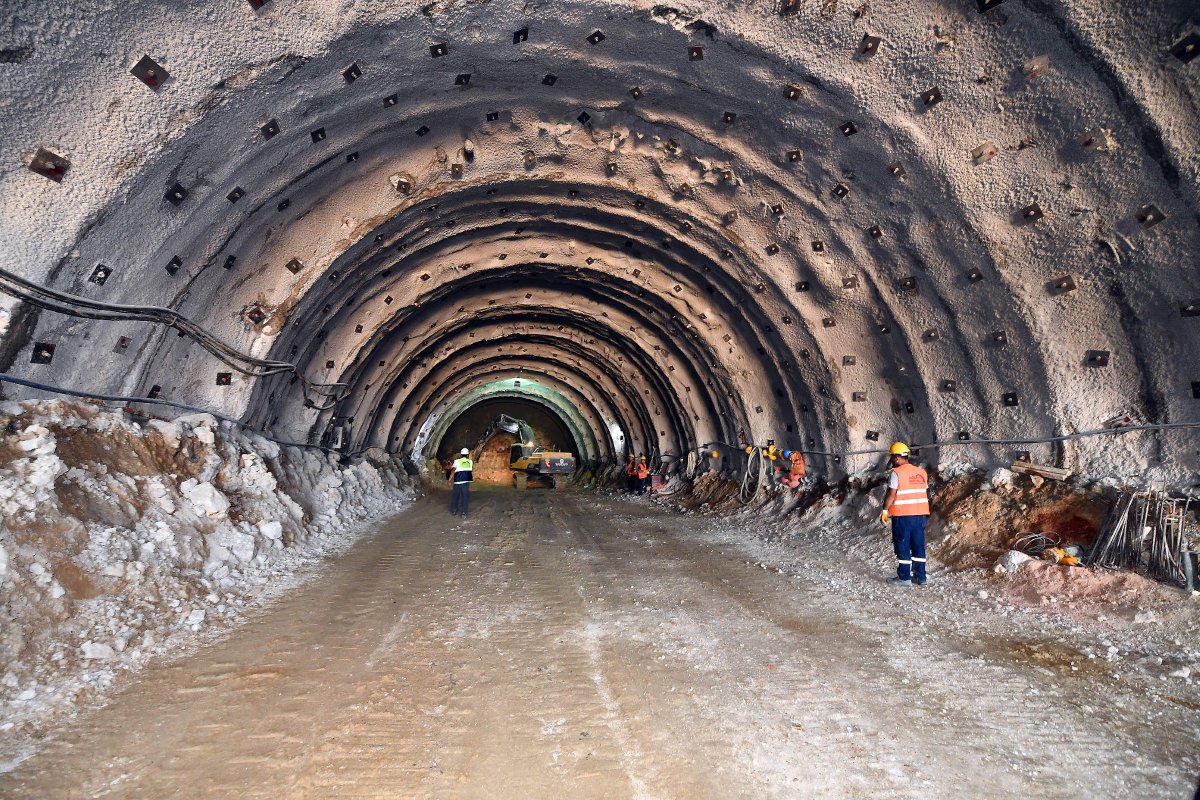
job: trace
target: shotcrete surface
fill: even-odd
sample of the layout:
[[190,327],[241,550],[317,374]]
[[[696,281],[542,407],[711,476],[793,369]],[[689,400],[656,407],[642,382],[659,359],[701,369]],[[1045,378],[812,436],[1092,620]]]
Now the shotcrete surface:
[[1082,639],[1035,614],[1006,617],[969,600],[977,588],[947,575],[938,586],[887,593],[878,566],[840,558],[817,529],[786,553],[757,539],[746,522],[682,517],[636,503],[566,492],[477,491],[471,520],[451,521],[439,493],[421,500],[255,622],[187,660],[153,670],[106,708],[84,719],[0,782],[3,797],[552,798],[746,797],[965,798],[1183,797],[1200,771],[1195,686],[1180,680],[1167,695],[1147,690],[1157,677],[1118,662],[1087,659]]

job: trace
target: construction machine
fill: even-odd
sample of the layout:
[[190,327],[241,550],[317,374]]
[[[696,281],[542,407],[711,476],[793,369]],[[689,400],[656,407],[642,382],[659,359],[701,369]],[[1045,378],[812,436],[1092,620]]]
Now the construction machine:
[[477,459],[485,444],[493,437],[502,432],[514,436],[515,440],[510,449],[509,467],[513,474],[513,486],[518,489],[525,489],[535,485],[556,488],[556,475],[572,474],[576,469],[576,460],[572,453],[547,450],[537,444],[533,428],[526,421],[501,414],[490,424],[474,450]]

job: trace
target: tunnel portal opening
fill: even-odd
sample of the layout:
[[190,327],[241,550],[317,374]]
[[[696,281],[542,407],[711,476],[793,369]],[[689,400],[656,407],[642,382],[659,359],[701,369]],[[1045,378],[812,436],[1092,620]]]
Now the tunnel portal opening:
[[515,435],[502,431],[482,441],[491,423],[501,414],[525,421],[534,431],[536,443],[548,450],[560,450],[572,453],[578,461],[582,449],[566,423],[557,413],[534,401],[520,398],[498,398],[481,401],[467,409],[451,422],[436,449],[437,461],[443,465],[455,457],[463,447],[470,448],[475,455],[474,481],[480,485],[513,486],[512,472],[509,468],[511,449],[517,439]]

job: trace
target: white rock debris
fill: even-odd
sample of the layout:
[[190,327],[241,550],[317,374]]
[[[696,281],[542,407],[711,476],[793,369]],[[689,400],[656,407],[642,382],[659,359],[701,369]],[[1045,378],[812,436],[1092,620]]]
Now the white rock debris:
[[121,672],[139,669],[153,655],[174,653],[236,623],[250,606],[287,587],[302,568],[353,543],[367,520],[403,506],[414,496],[408,477],[388,455],[376,450],[346,466],[325,452],[282,447],[201,414],[139,424],[125,414],[81,403],[31,401],[0,403],[0,418],[12,432],[0,450],[0,615],[6,622],[0,630],[0,728],[8,733],[0,749],[0,763],[15,763],[56,722],[105,697]]

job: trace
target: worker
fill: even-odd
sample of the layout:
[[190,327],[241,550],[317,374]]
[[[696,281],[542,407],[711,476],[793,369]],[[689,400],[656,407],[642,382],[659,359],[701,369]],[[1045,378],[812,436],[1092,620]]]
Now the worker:
[[473,477],[473,465],[468,448],[463,448],[460,452],[460,457],[454,461],[450,480],[452,484],[452,493],[450,509],[452,516],[458,515],[460,508],[463,519],[468,517],[469,490]]
[[637,464],[635,455],[631,452],[628,457],[628,462],[626,468],[626,483],[627,491],[632,494],[637,492]]
[[646,456],[642,455],[639,460],[636,473],[637,483],[637,494],[641,495],[645,494],[649,487],[650,471]]
[[880,520],[886,527],[890,520],[894,548],[898,561],[897,575],[888,581],[894,585],[927,584],[925,541],[925,525],[930,513],[927,472],[909,462],[910,450],[904,442],[895,442],[888,451],[891,470],[888,480],[888,487]]
[[785,456],[790,463],[789,471],[782,476],[781,481],[785,486],[792,488],[796,488],[806,473],[806,467],[803,455],[797,451],[785,451]]

